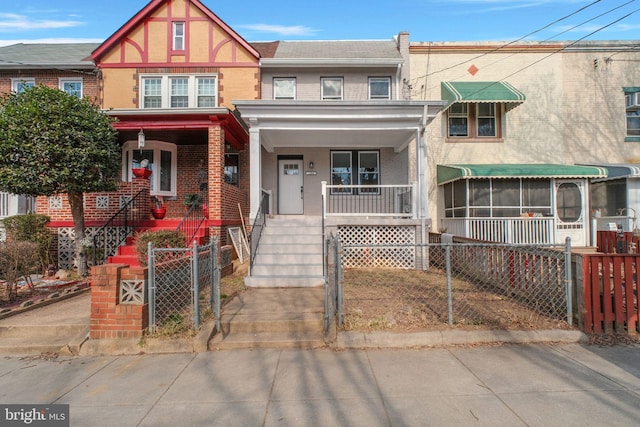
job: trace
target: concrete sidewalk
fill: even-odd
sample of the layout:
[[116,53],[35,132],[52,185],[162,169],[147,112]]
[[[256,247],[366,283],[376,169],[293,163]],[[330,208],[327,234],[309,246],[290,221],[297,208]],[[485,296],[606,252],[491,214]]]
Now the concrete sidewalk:
[[601,347],[565,344],[561,345],[510,345],[467,348],[355,350],[335,351],[329,349],[301,350],[258,349],[155,355],[70,357],[54,359],[4,357],[0,363],[0,401],[4,404],[69,404],[71,426],[355,426],[409,426],[426,425],[449,426],[496,426],[637,425],[640,413],[640,346]]

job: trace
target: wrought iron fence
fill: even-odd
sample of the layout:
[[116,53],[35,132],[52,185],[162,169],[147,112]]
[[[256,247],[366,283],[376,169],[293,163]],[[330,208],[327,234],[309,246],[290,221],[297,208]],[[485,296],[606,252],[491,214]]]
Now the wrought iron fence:
[[[423,245],[411,245],[414,250],[425,254],[424,270],[345,267],[343,277],[337,277],[337,288],[342,290],[344,303],[338,307],[338,325],[346,330],[376,329],[409,330],[450,328],[495,329],[544,329],[568,327],[572,324],[570,241],[564,246],[558,246],[458,243],[431,243]],[[333,249],[337,255],[336,269],[340,270],[347,252],[363,248],[344,245],[341,250]],[[339,248],[339,240],[332,245]],[[395,245],[399,248],[407,245]]]
[[410,218],[414,217],[417,210],[416,205],[416,184],[400,185],[327,185],[324,181],[322,185],[323,205],[323,216],[353,216],[398,217]]
[[263,192],[258,210],[252,226],[249,238],[250,248],[250,271],[253,266],[257,254],[257,250],[263,230],[266,225],[266,220],[269,209],[269,194],[264,192]]
[[103,226],[96,230],[92,238],[91,254],[93,265],[98,265],[104,263],[108,258],[116,253],[118,247],[126,241],[127,237],[132,236],[142,223],[148,216],[148,212],[141,208],[143,194],[144,190],[140,190],[134,197],[126,201],[120,210],[109,219]]
[[218,238],[212,238],[209,244],[199,246],[195,243],[189,248],[154,248],[150,242],[148,252],[149,282],[149,325],[151,332],[160,329],[168,333],[176,333],[199,328],[202,321],[213,316],[219,330],[220,314],[220,269],[218,263]]

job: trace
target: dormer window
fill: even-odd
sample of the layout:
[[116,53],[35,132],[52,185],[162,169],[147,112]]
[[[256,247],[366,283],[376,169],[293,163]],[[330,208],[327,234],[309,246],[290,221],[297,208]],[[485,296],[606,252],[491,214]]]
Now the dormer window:
[[183,22],[173,22],[173,50],[179,51],[184,50],[185,42],[185,33],[184,35],[185,23]]

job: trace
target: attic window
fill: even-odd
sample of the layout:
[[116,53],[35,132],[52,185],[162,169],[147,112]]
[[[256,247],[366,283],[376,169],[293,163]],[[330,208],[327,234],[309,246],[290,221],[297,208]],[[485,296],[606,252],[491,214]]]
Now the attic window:
[[173,50],[184,50],[184,30],[185,22],[173,22]]

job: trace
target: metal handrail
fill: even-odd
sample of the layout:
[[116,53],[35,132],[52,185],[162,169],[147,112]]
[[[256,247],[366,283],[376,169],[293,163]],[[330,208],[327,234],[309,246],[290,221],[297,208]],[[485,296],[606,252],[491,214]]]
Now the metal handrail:
[[[138,208],[138,203],[144,190],[140,190],[138,193],[125,203],[123,207],[117,212],[103,225],[96,231],[93,237],[93,264],[97,266],[98,260],[98,254],[102,253],[101,263],[110,256],[115,254],[115,250],[129,237],[132,236],[139,227],[143,220],[147,218],[148,213]],[[118,233],[115,241],[112,247],[107,246],[107,228],[120,227],[124,230],[124,233]]]
[[250,273],[254,263],[257,251],[263,230],[266,225],[266,215],[269,199],[268,194],[263,194],[261,198],[260,205],[252,226],[249,238],[251,247],[249,271]]
[[202,208],[200,204],[192,204],[183,218],[177,227],[176,231],[186,236],[185,247],[189,247],[195,239],[196,236],[199,230],[206,219],[202,211]]

